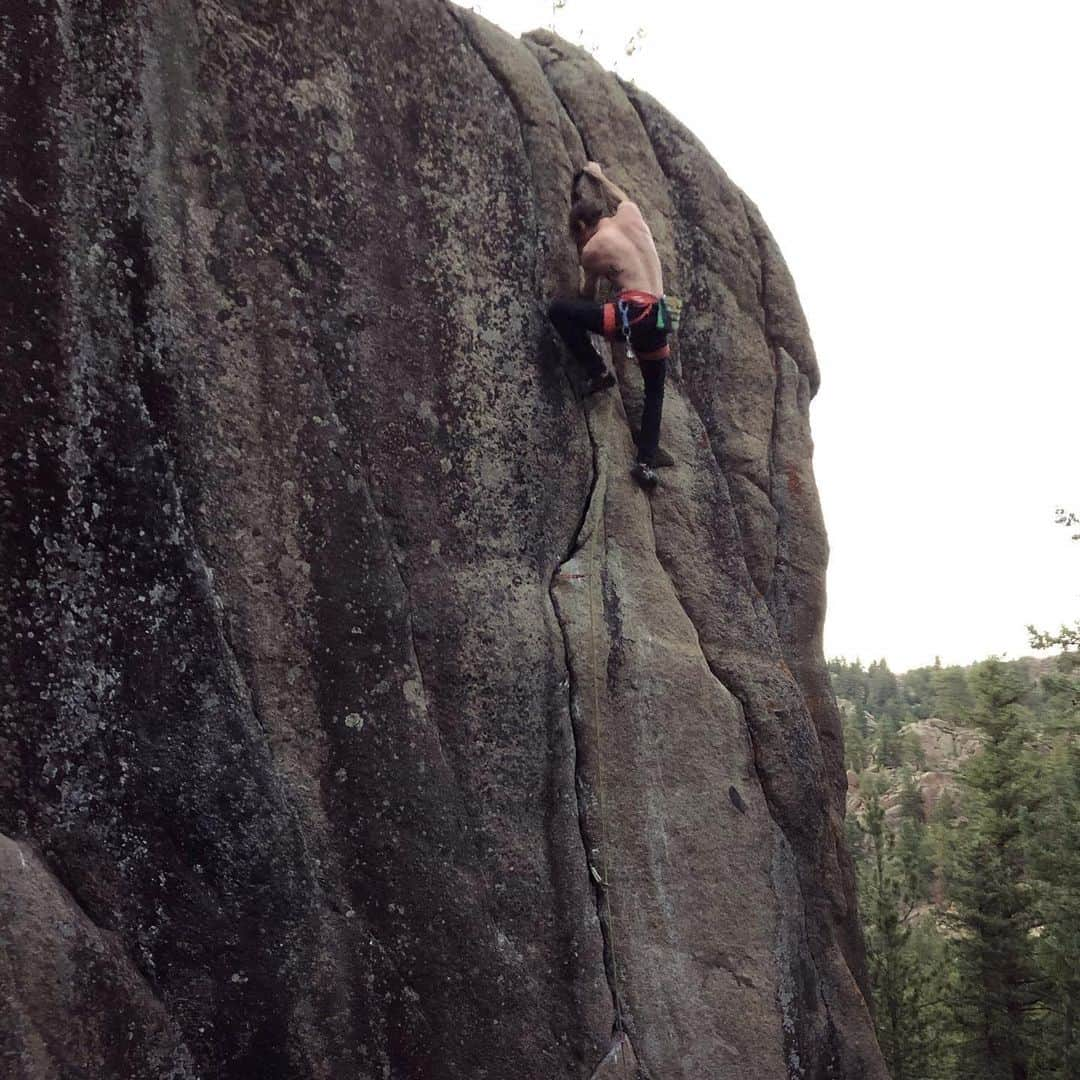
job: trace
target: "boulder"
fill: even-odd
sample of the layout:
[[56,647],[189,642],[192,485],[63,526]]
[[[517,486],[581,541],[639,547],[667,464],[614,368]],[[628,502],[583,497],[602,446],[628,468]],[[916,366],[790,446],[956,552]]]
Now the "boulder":
[[[842,828],[845,786],[837,714],[820,650],[827,546],[813,479],[808,414],[819,373],[793,284],[760,215],[684,128],[656,103],[546,32],[516,41],[471,13],[440,2],[44,0],[9,11],[2,49],[4,248],[8,255],[0,532],[5,553],[0,743],[11,766],[0,779],[3,1052],[14,1077],[528,1078],[614,1076],[886,1077],[865,1000],[865,967]],[[566,228],[571,182],[588,149],[638,200],[654,229],[672,291],[688,301],[665,407],[663,441],[676,461],[651,499],[629,480],[641,376],[617,353],[620,391],[587,403],[544,315],[549,297],[576,289],[578,266]]]
[[926,769],[935,771],[954,772],[979,749],[979,734],[973,728],[967,728],[936,718],[930,718],[907,723],[902,730],[904,737],[917,743]]

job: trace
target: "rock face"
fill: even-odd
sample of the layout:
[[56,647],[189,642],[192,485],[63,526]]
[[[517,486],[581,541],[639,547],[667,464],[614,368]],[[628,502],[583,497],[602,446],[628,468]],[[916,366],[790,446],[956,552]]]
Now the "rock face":
[[[546,33],[517,42],[471,14],[432,0],[366,4],[324,0],[36,0],[7,8],[0,44],[6,285],[4,321],[2,701],[0,1050],[11,1077],[238,1078],[885,1077],[863,996],[863,961],[841,828],[845,790],[837,714],[820,654],[826,543],[811,471],[808,408],[819,374],[791,279],[759,214],[687,131],[653,101]],[[617,354],[622,393],[583,405],[544,314],[548,297],[577,287],[576,257],[565,230],[571,180],[587,154],[604,162],[652,222],[670,289],[687,301],[661,439],[676,461],[651,499],[628,480],[641,377]]]
[[953,773],[980,749],[980,738],[978,732],[972,728],[968,728],[936,718],[913,721],[900,729],[904,736],[916,740],[926,770]]

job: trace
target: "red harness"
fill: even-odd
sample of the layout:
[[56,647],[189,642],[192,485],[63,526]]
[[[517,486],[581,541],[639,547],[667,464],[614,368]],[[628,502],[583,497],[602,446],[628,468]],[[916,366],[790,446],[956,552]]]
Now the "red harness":
[[[627,333],[631,327],[646,319],[660,303],[661,298],[640,290],[624,290],[617,294],[617,300],[643,308],[635,317],[626,321],[625,325]],[[617,303],[608,303],[603,306],[603,332],[605,337],[612,338],[617,337],[616,315]],[[670,357],[670,347],[666,342],[661,348],[648,352],[634,352],[639,360],[663,359]]]

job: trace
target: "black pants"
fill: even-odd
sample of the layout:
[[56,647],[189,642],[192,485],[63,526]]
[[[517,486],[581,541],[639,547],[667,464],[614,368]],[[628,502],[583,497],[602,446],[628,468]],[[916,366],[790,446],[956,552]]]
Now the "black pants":
[[[549,308],[549,317],[562,338],[592,379],[604,372],[603,361],[593,347],[589,335],[593,332],[615,340],[622,337],[614,304],[602,304],[586,301],[554,300]],[[666,359],[639,360],[644,383],[644,398],[637,458],[642,463],[654,465],[659,438],[667,363]],[[666,341],[666,333],[656,328],[657,310],[655,306],[649,315],[631,327],[631,344],[635,352],[650,352],[662,347]],[[631,320],[644,309],[632,303],[629,313]]]

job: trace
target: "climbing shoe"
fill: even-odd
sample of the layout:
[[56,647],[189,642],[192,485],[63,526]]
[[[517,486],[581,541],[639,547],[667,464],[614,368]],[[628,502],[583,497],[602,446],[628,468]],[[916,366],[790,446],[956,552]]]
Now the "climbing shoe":
[[[654,457],[654,467],[659,468],[674,467],[675,461],[671,454],[662,447],[657,447]],[[640,431],[636,428],[632,428],[631,433],[635,446],[640,446]]]
[[657,486],[659,478],[658,474],[653,466],[640,461],[635,463],[631,470],[631,474],[641,487],[646,490],[652,490]]
[[593,378],[589,384],[585,392],[587,396],[608,390],[616,385],[616,379],[614,374],[605,370],[603,373]]

